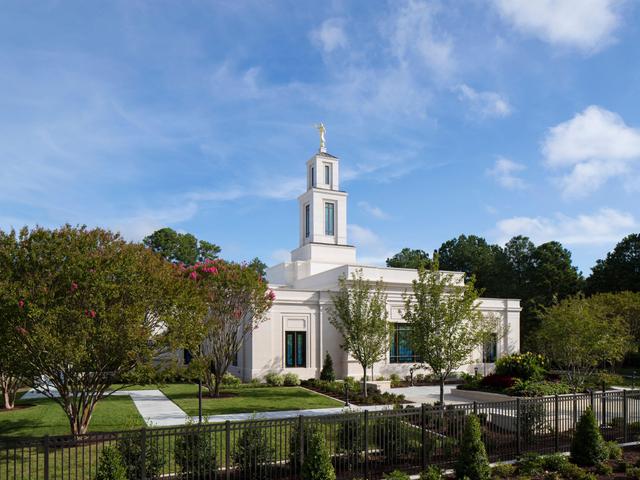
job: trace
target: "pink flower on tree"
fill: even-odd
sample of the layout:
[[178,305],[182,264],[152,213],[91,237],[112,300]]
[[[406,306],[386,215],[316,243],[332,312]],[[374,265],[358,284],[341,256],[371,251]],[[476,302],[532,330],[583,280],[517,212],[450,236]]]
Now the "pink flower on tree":
[[78,288],[78,284],[76,282],[73,282],[71,283],[70,292],[75,292]]
[[86,312],[86,313],[89,318],[95,318],[96,316],[96,312],[94,310],[90,310]]
[[270,301],[274,301],[276,297],[275,293],[273,290],[269,289],[266,294],[266,296]]
[[28,333],[28,332],[24,327],[20,326],[19,325],[16,329],[17,333],[18,333],[23,336],[27,335]]
[[198,276],[196,271],[192,271],[189,275],[189,278],[193,280],[196,280]]
[[23,301],[22,299],[18,301],[18,305],[21,309],[23,308],[25,304],[24,299]]

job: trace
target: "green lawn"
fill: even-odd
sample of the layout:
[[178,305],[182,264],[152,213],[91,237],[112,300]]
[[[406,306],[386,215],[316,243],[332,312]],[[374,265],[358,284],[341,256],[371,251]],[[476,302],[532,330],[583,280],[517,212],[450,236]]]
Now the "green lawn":
[[[22,409],[17,409],[10,411],[0,410],[0,435],[19,436],[63,435],[71,433],[67,418],[60,406],[51,399],[39,399],[37,400],[18,400],[17,404],[22,405],[27,404],[32,406]],[[98,402],[89,427],[89,431],[95,432],[116,430],[142,427],[144,423],[129,396],[112,396]]]
[[[318,408],[341,407],[343,403],[300,387],[259,387],[244,386],[236,388],[224,388],[222,393],[231,393],[236,395],[232,397],[214,398],[208,397],[205,388],[203,399],[203,413],[207,415],[286,410],[297,410]],[[159,387],[163,392],[188,414],[194,416],[198,414],[197,385],[187,384],[172,384]]]

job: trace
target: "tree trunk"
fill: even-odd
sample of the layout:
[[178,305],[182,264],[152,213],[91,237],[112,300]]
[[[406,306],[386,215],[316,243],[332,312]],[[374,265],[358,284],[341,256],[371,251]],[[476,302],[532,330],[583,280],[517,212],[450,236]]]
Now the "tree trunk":
[[444,385],[445,379],[446,378],[442,377],[440,379],[440,401],[441,405],[444,405]]
[[18,387],[20,382],[15,378],[2,376],[0,383],[0,389],[3,395],[3,405],[4,409],[9,410],[13,409],[15,405],[15,400],[17,392]]
[[221,377],[220,380],[217,376],[215,377],[214,378],[214,391],[213,396],[216,397],[220,397],[220,386],[222,382],[221,379],[222,381]]
[[8,388],[2,388],[3,392],[3,401],[4,409],[9,410],[13,409],[14,407],[15,402],[12,398]]
[[367,372],[366,365],[363,365],[363,398],[367,398]]

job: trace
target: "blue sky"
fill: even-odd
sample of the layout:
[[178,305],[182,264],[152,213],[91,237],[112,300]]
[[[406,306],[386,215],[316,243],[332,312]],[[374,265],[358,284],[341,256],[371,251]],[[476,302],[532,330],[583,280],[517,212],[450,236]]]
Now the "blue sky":
[[625,235],[640,230],[640,8],[637,1],[586,0],[352,1],[147,2],[130,0],[121,2],[3,1],[0,25],[0,228],[69,223],[113,227],[134,241],[165,225],[219,244],[225,257],[240,260],[259,256],[272,265],[297,246],[297,197],[304,189],[304,163],[318,148],[315,122],[326,124],[328,151],[341,158],[342,187],[349,192],[350,242],[356,245],[362,262],[378,263],[405,246],[429,251],[460,233],[481,235],[500,243],[517,234],[529,235],[536,243],[557,239],[572,251],[575,262],[584,273]]

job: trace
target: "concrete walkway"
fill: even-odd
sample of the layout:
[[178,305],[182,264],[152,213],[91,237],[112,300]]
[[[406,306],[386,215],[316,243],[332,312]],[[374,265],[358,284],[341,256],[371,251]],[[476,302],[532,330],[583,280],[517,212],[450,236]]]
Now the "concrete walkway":
[[[124,396],[130,396],[135,406],[145,422],[149,426],[178,426],[186,424],[190,419],[194,422],[199,421],[197,416],[191,417],[165,395],[161,390],[120,390],[111,395]],[[319,416],[343,413],[347,411],[378,411],[393,408],[389,405],[381,405],[363,406],[351,405],[347,407],[335,407],[315,409],[278,411],[213,415],[206,417],[207,421],[211,423],[218,423],[228,421],[241,421],[253,419],[280,419],[293,418],[299,416]],[[46,398],[43,394],[30,389],[20,398],[24,400]],[[53,394],[57,395],[56,390],[52,389]]]
[[[419,405],[423,403],[426,404],[433,404],[439,401],[440,390],[438,386],[414,386],[412,387],[393,388],[386,390],[392,393],[405,395],[406,400]],[[444,398],[445,404],[463,404],[470,403],[470,400],[465,398],[456,396],[455,393],[457,385],[447,384],[444,387]]]

